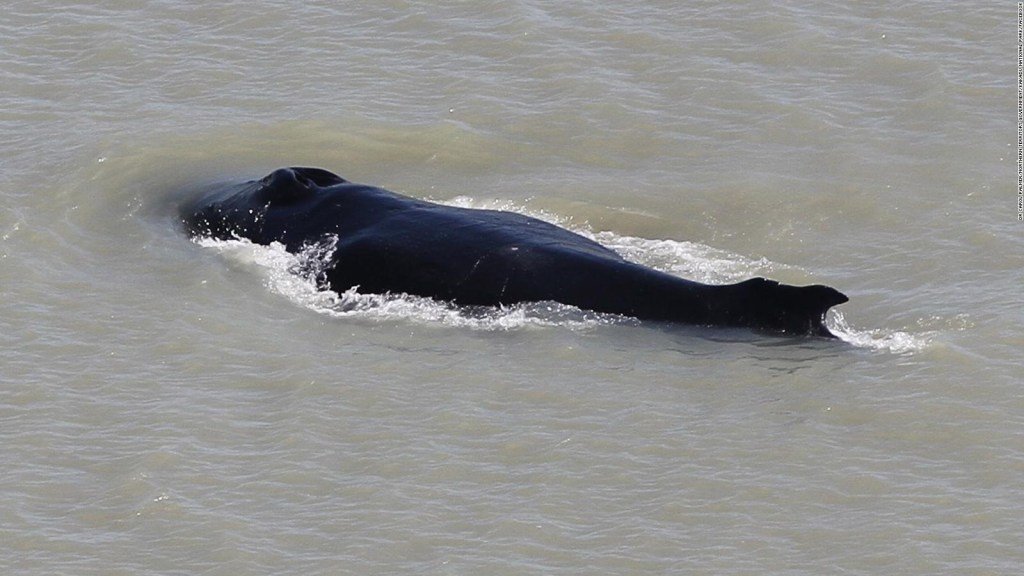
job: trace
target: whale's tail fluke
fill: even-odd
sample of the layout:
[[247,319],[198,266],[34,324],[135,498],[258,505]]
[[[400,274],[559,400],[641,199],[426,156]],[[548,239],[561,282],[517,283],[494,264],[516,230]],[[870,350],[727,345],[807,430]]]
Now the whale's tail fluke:
[[794,286],[763,278],[754,278],[732,286],[740,292],[738,301],[744,303],[734,311],[738,314],[732,318],[736,324],[791,334],[812,335],[835,338],[825,325],[825,314],[832,307],[846,302],[850,299],[838,290],[824,285]]

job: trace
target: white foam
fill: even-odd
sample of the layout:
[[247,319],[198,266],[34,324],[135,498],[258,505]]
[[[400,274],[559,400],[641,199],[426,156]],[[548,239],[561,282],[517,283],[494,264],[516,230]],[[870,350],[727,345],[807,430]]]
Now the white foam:
[[586,329],[601,325],[628,322],[632,320],[610,315],[595,313],[556,303],[530,303],[504,307],[462,307],[428,298],[404,294],[361,294],[357,287],[339,294],[323,287],[321,272],[331,257],[334,241],[308,247],[298,254],[289,253],[282,244],[275,242],[268,245],[255,244],[245,239],[221,241],[205,238],[196,241],[202,246],[216,250],[233,262],[253,271],[262,277],[267,288],[302,306],[322,314],[342,318],[358,318],[378,321],[405,320],[456,327],[496,331],[512,330],[533,326],[557,326],[573,329]]
[[460,196],[441,203],[459,207],[510,211],[526,215],[561,226],[610,248],[628,260],[672,274],[701,282],[716,284],[736,282],[756,275],[766,275],[781,269],[788,269],[764,258],[752,260],[730,252],[691,242],[661,239],[651,239],[622,235],[608,231],[595,232],[589,229],[574,226],[565,218],[543,211],[529,209],[506,202],[495,201],[481,202],[466,196]]
[[918,352],[926,348],[938,333],[933,331],[917,334],[912,334],[907,332],[889,329],[859,329],[850,326],[841,312],[833,309],[829,314],[826,324],[829,330],[840,339],[854,346],[899,354]]
[[780,268],[766,259],[753,260],[722,250],[691,242],[671,240],[660,240],[618,235],[612,232],[599,232],[593,234],[583,233],[596,241],[614,250],[628,260],[643,264],[668,273],[705,283],[718,284],[735,282],[757,275],[765,275]]

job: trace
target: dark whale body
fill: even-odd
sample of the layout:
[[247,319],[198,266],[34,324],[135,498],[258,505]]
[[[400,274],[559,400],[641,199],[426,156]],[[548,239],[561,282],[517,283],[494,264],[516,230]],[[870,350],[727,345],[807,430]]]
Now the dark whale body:
[[336,236],[337,242],[324,276],[331,289],[340,293],[356,286],[363,293],[407,293],[467,305],[505,305],[523,302],[553,301],[589,310],[650,320],[697,325],[746,327],[790,334],[832,336],[822,322],[828,309],[849,299],[833,288],[820,285],[797,287],[758,277],[731,285],[708,285],[680,278],[633,263],[595,242],[557,226],[521,214],[445,206],[410,198],[376,187],[352,183],[328,171],[312,168],[285,168],[258,180],[218,188],[182,205],[181,216],[186,229],[192,236],[222,239],[245,238],[260,244],[281,243],[292,252]]

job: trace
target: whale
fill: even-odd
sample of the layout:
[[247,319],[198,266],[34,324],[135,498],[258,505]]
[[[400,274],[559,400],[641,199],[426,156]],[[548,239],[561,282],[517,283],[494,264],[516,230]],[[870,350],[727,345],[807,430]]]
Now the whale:
[[292,167],[279,169],[262,178],[211,186],[179,203],[180,224],[191,238],[244,239],[263,246],[278,242],[293,254],[316,245],[332,246],[320,276],[323,287],[341,294],[351,289],[370,294],[408,294],[449,302],[459,306],[504,306],[536,302],[555,302],[591,311],[634,318],[643,321],[713,327],[738,327],[793,336],[834,337],[824,323],[827,310],[848,301],[848,296],[827,285],[792,286],[759,276],[732,284],[705,284],[634,263],[595,241],[561,227],[520,213],[443,205],[402,195],[379,187],[351,182],[322,168]]

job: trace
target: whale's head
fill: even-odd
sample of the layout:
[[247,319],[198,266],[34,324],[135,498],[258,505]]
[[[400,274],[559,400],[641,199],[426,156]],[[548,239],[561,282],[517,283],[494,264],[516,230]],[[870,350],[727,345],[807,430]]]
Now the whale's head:
[[224,240],[244,238],[257,243],[266,244],[273,241],[283,241],[290,223],[307,218],[315,203],[333,186],[347,183],[344,179],[326,170],[294,167],[276,170],[262,179],[236,184],[216,187],[198,195],[180,207],[181,219],[188,233],[194,237],[206,237]]
[[793,286],[762,278],[753,278],[726,288],[730,296],[726,323],[752,327],[773,332],[795,335],[810,335],[834,337],[825,324],[826,313],[831,307],[847,302],[850,298],[837,290],[825,285]]

